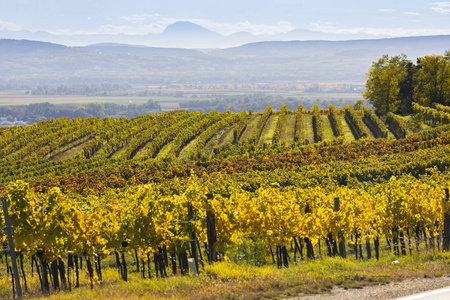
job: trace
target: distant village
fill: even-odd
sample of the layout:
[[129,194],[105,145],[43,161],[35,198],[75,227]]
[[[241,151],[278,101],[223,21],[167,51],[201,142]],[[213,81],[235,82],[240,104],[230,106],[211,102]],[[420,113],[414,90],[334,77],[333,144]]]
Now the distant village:
[[19,120],[8,120],[8,118],[6,117],[0,117],[0,126],[17,126],[30,125],[27,122]]

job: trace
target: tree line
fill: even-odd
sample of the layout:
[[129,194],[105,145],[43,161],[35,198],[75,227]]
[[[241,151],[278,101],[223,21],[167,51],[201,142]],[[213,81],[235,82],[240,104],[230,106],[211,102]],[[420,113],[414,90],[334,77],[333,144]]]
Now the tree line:
[[325,99],[321,101],[308,97],[288,97],[267,95],[264,93],[257,93],[252,95],[242,95],[230,96],[208,100],[192,100],[180,102],[179,106],[181,109],[191,111],[199,111],[203,113],[213,111],[224,112],[229,110],[233,112],[247,111],[262,112],[270,104],[276,111],[280,110],[283,105],[286,104],[289,110],[297,110],[298,105],[300,102],[304,108],[312,108],[314,104],[318,105],[319,109],[327,109],[330,103],[331,104],[338,108],[342,108],[346,105],[353,105],[355,100],[342,98],[343,99]]
[[450,105],[450,50],[447,50],[444,55],[429,55],[418,59],[415,64],[404,54],[391,57],[384,55],[377,61],[373,63],[367,74],[366,90],[363,94],[366,99],[375,107],[378,114],[386,114],[390,112],[407,114],[412,112],[412,103],[415,102],[425,106],[432,106],[436,104],[446,105]]
[[56,86],[51,86],[43,84],[40,84],[35,87],[28,90],[27,93],[33,95],[77,95],[98,96],[104,93],[109,92],[126,91],[131,89],[131,85],[127,84],[111,83],[93,83],[91,84],[63,84]]
[[39,103],[26,105],[14,106],[0,106],[0,117],[6,117],[10,120],[23,120],[30,124],[49,119],[67,118],[71,119],[76,118],[91,118],[96,117],[100,118],[121,116],[131,118],[138,116],[157,112],[161,112],[161,106],[159,103],[152,100],[148,100],[147,103],[139,104],[126,104],[128,105],[111,103],[92,103],[84,105],[64,104]]

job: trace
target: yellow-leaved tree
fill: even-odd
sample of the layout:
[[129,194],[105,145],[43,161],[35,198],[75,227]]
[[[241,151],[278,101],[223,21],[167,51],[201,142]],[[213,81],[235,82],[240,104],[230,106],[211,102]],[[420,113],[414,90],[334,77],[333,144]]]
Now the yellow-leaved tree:
[[408,63],[407,56],[403,54],[398,56],[390,57],[387,55],[383,55],[377,62],[373,62],[371,67],[366,75],[368,79],[366,83],[366,91],[363,95],[376,109],[378,113],[383,114],[397,111],[401,102],[399,98],[400,86],[400,81],[406,76],[406,67]]

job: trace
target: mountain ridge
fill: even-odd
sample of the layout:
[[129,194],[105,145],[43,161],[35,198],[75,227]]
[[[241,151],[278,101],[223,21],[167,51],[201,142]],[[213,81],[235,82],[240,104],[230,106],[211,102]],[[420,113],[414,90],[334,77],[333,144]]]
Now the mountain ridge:
[[366,39],[377,37],[365,34],[337,34],[300,28],[297,28],[285,33],[281,33],[270,35],[255,35],[248,32],[238,32],[227,35],[223,35],[192,22],[186,21],[177,21],[167,26],[161,33],[135,34],[104,34],[100,33],[94,34],[74,34],[72,35],[54,34],[44,31],[39,31],[33,32],[24,30],[16,31],[0,30],[0,38],[39,40],[71,46],[85,46],[90,44],[105,43],[121,43],[151,46],[155,47],[178,48],[182,47],[197,48],[226,48],[239,46],[248,43],[264,41],[272,41],[281,40],[285,41],[294,40],[316,40],[320,39],[333,40],[346,40],[352,38]]
[[168,25],[165,29],[161,34],[162,35],[167,35],[171,36],[176,35],[174,36],[189,34],[187,35],[201,36],[205,36],[224,37],[221,34],[214,32],[194,23],[186,21],[178,21],[174,23],[169,25]]
[[379,59],[384,53],[392,56],[404,53],[412,60],[428,55],[437,54],[443,55],[450,46],[450,35],[410,37],[383,39],[339,41],[271,41],[251,43],[225,49],[210,49],[204,52],[200,49],[151,47],[140,45],[102,43],[81,47],[70,47],[46,42],[0,39],[0,81],[19,81],[33,84],[58,80],[62,82],[88,82],[92,81],[162,83],[209,82],[215,83],[296,81],[321,82],[360,83],[365,82],[365,74],[373,62]]

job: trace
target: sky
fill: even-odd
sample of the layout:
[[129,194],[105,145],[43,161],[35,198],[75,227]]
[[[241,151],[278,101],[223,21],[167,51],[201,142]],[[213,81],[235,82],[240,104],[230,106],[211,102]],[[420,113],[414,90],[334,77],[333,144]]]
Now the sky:
[[10,30],[45,31],[55,34],[135,34],[161,33],[168,25],[178,21],[190,21],[213,31],[226,35],[244,31],[257,35],[268,35],[286,32],[298,28],[323,31],[333,33],[362,33],[376,35],[401,36],[450,34],[450,2],[443,1],[391,0],[374,0],[370,1],[342,0],[337,1],[325,0],[302,1],[282,0],[222,0],[218,1],[206,0],[160,0],[156,1],[132,0],[0,0],[0,30]]

